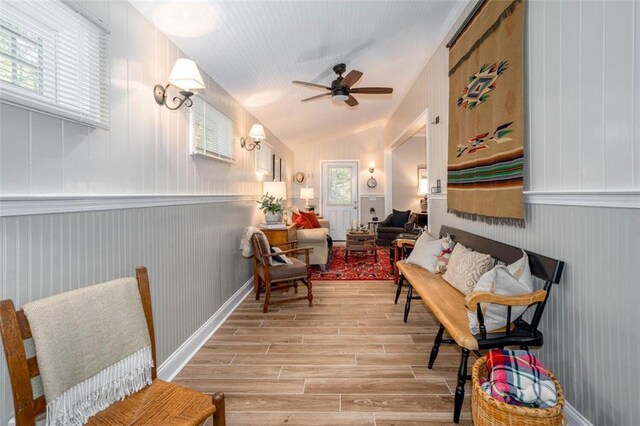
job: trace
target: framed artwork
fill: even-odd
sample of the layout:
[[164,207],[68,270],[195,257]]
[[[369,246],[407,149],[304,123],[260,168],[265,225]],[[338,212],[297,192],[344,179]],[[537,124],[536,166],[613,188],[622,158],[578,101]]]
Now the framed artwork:
[[419,165],[417,168],[417,180],[418,184],[422,179],[427,179],[427,169],[426,165]]
[[274,154],[273,156],[272,167],[272,176],[274,181],[281,181],[280,177],[281,175],[281,161],[280,157]]
[[286,181],[286,177],[287,175],[285,161],[282,159],[280,159],[280,181]]
[[271,175],[273,171],[272,168],[272,148],[267,144],[263,142],[261,145],[260,149],[256,149],[253,151],[255,156],[255,171],[262,174],[267,175]]

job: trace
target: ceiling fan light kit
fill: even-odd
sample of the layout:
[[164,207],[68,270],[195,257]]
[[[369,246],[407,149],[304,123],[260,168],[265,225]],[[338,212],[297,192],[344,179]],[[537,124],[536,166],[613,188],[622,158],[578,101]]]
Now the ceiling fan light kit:
[[391,94],[394,89],[383,87],[367,87],[353,88],[352,86],[359,81],[363,74],[362,72],[355,70],[351,70],[345,77],[341,76],[346,72],[346,65],[342,63],[334,66],[333,71],[339,76],[331,83],[331,87],[325,86],[319,84],[301,81],[293,81],[292,83],[325,90],[329,92],[319,95],[313,96],[308,98],[302,99],[302,103],[328,96],[331,96],[333,102],[338,103],[343,102],[350,107],[355,107],[360,103],[351,95],[352,93],[365,94]]

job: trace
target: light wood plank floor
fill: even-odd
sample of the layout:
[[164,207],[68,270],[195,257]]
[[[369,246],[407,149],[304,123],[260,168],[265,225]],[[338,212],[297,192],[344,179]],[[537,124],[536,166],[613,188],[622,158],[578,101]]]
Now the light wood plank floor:
[[[393,304],[395,288],[392,282],[319,281],[314,283],[314,306],[310,307],[303,301],[290,304],[272,305],[268,314],[262,314],[262,304],[255,301],[255,293],[250,294],[176,378],[175,382],[206,393],[225,391],[228,425],[404,425],[442,425],[452,422],[453,403],[460,353],[455,346],[443,344],[433,370],[429,370],[426,366],[432,343],[438,327],[432,316],[419,301],[415,301],[407,325],[402,322],[403,303]],[[460,424],[470,424],[469,383]],[[472,355],[468,371],[475,360]],[[306,287],[301,286],[300,292],[306,292]]]

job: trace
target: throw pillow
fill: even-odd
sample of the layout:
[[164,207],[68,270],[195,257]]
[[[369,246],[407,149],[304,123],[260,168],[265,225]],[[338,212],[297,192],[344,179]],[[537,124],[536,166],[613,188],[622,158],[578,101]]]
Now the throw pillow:
[[393,212],[391,220],[391,227],[397,227],[402,228],[408,222],[411,210],[404,211],[400,211],[393,209]]
[[[283,255],[274,256],[270,257],[270,264],[273,266],[288,264],[293,264],[293,261],[283,254]],[[281,253],[282,251],[279,247],[270,246],[270,253]]]
[[473,251],[461,244],[457,244],[451,254],[448,265],[443,277],[446,281],[465,295],[473,291],[479,279],[488,269],[492,261],[490,255]]
[[314,228],[321,228],[321,226],[319,222],[315,213],[316,212],[306,212],[300,211],[300,214],[306,218],[312,226]]
[[306,217],[302,215],[296,214],[294,212],[292,220],[295,225],[296,225],[297,229],[312,229],[313,227]]
[[[516,296],[531,293],[533,290],[533,279],[529,265],[529,260],[527,254],[523,250],[523,257],[512,264],[507,266],[499,265],[483,275],[478,281],[473,292],[491,292],[502,295],[509,296]],[[506,326],[507,314],[507,306],[483,303],[479,307],[482,309],[486,331],[489,332]],[[477,319],[477,312],[468,312],[469,323],[472,334],[479,334],[479,325]],[[511,320],[513,321],[526,312],[527,306],[513,306],[511,310]]]
[[438,256],[436,267],[436,273],[445,273],[452,251],[455,246],[455,242],[451,239],[448,233],[445,238],[441,239],[441,250]]
[[428,232],[424,232],[418,239],[415,244],[414,249],[404,262],[419,266],[433,273],[436,273],[436,264],[438,259],[438,255],[441,251],[442,241],[434,239]]

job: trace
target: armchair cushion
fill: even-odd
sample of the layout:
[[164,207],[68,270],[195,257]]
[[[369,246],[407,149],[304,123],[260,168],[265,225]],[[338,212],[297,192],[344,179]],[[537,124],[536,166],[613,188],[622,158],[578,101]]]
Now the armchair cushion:
[[307,277],[307,265],[302,261],[298,259],[294,258],[290,258],[293,264],[287,265],[271,266],[270,271],[271,281],[277,281],[291,279],[299,277]]
[[404,211],[400,211],[393,209],[393,211],[391,221],[391,226],[396,227],[404,227],[405,224],[409,221],[409,217],[411,213],[411,211],[410,210]]

